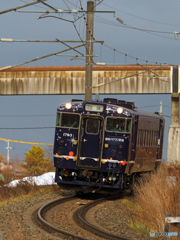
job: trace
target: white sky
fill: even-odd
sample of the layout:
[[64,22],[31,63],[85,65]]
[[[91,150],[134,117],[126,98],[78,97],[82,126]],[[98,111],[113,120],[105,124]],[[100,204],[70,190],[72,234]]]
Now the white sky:
[[[128,1],[114,0],[110,1],[104,0],[101,4],[97,6],[97,11],[116,11],[116,16],[122,19],[127,24],[125,26],[118,22],[114,17],[112,13],[95,13],[94,36],[96,40],[103,40],[105,45],[97,44],[94,45],[94,54],[99,56],[93,61],[114,64],[136,64],[137,61],[141,64],[146,64],[146,61],[156,63],[179,64],[180,38],[172,33],[180,31],[180,2],[176,0],[126,0]],[[56,110],[57,106],[62,102],[69,101],[77,96],[0,96],[0,128],[11,127],[23,127],[54,126]],[[11,38],[17,40],[54,40],[57,38],[61,40],[79,40],[79,37],[72,23],[63,21],[56,18],[46,18],[37,20],[37,16],[41,13],[19,13],[15,11],[0,15],[1,29],[0,34],[0,38]],[[0,66],[15,65],[31,59],[62,50],[67,48],[60,43],[8,43],[0,42]],[[54,129],[34,130],[6,130],[0,129],[0,137],[24,141],[53,143]],[[171,106],[171,95],[121,95],[119,96],[110,96],[130,101],[135,99],[136,107],[158,105],[161,100],[165,106]],[[85,62],[81,60],[70,61],[70,57],[59,57],[54,56],[25,66],[63,66],[84,65]],[[9,0],[0,2],[0,11],[19,6],[32,1],[28,0]],[[10,156],[19,155],[23,158],[23,152],[32,146],[13,143],[9,145],[15,149],[10,151]],[[87,0],[65,0],[70,9],[79,9],[81,3],[85,11]],[[58,9],[68,10],[63,0],[48,0],[45,2]],[[76,27],[82,39],[85,39],[85,23],[83,17],[76,22]],[[166,118],[166,123],[164,153],[165,159],[167,154],[167,145],[168,127],[170,124],[170,118]],[[47,7],[42,4],[38,4],[20,10],[47,10]],[[55,115],[46,117],[6,117],[3,115],[48,115],[46,114]],[[68,14],[58,14],[53,16],[69,19],[73,21],[78,17]],[[6,157],[6,143],[0,141],[0,152]],[[163,106],[163,114],[171,116],[171,109]],[[145,109],[151,111],[159,111],[159,106]],[[84,95],[76,97],[84,99]],[[84,54],[84,47],[80,49]],[[75,54],[71,51],[66,54]]]

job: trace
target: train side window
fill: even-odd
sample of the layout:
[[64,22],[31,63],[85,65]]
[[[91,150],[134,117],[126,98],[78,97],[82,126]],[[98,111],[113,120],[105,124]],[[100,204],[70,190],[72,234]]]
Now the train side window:
[[141,141],[142,137],[141,130],[139,130],[139,144],[141,147]]
[[148,132],[148,137],[147,135],[148,139],[148,144],[147,144],[149,148],[150,146],[150,130],[148,130],[147,134]]
[[152,130],[150,130],[150,147],[152,147]]
[[143,130],[141,130],[141,146],[143,146]]
[[140,140],[140,145],[143,146],[143,130],[139,130],[141,131]]
[[156,146],[158,146],[158,143],[159,133],[160,132],[156,131]]
[[157,144],[157,135],[155,130],[154,132],[154,145],[156,148]]
[[148,146],[148,130],[146,130],[146,146]]
[[148,130],[146,130],[146,146],[148,146]]
[[154,146],[154,131],[152,131],[152,146]]
[[139,146],[139,140],[140,134],[139,136],[140,132],[138,129],[137,134],[137,138],[136,143],[137,141],[137,146]]
[[144,135],[143,133],[144,137],[143,146],[146,146],[146,130],[144,130]]
[[79,127],[79,123],[80,115],[76,114],[62,113],[61,117],[60,126],[63,127],[77,128]]
[[57,112],[56,119],[56,126],[59,126],[60,124],[60,114],[61,113]]
[[141,146],[142,133],[141,129],[140,131],[139,129],[139,146]]
[[[116,132],[128,132],[132,130],[130,130],[129,131],[129,127],[131,129],[131,124],[129,121],[129,125],[128,125],[125,130],[126,120],[127,119],[121,118],[114,118],[108,117],[106,123],[106,129],[107,131]],[[127,131],[126,130],[128,127],[128,130]],[[131,122],[131,119],[130,120]]]

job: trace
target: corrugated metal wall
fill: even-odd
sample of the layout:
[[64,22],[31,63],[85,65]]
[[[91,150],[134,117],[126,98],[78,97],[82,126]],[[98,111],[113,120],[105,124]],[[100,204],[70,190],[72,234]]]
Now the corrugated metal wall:
[[[85,94],[85,67],[17,67],[4,71],[0,72],[0,95],[16,95],[47,94]],[[164,66],[155,70],[146,72],[143,71],[147,71],[143,67],[135,65],[128,65],[122,66],[93,67],[93,81],[92,86],[120,79],[119,81],[96,88],[93,88],[93,93],[110,94],[133,94],[137,93],[141,94],[156,93],[171,93],[172,85],[172,71],[170,66]],[[157,68],[159,66],[152,66],[146,65],[145,67],[149,69]],[[141,72],[145,72],[143,73],[138,75],[130,76]],[[157,74],[153,79],[154,73]],[[120,78],[129,77],[125,79]]]

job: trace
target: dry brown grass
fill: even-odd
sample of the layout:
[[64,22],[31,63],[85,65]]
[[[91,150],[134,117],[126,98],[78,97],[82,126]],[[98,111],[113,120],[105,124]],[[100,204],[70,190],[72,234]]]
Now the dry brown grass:
[[[179,165],[168,167],[163,163],[155,174],[146,174],[139,179],[138,183],[135,188],[135,198],[136,204],[142,209],[135,213],[137,219],[151,231],[152,230],[158,232],[164,232],[165,220],[167,213],[171,213],[173,217],[180,216],[180,167]],[[177,231],[177,228],[170,227],[170,231],[171,230]]]
[[33,183],[33,184],[30,183],[26,181],[20,180],[18,184],[14,187],[9,187],[5,185],[3,186],[2,182],[1,181],[0,192],[0,207],[9,203],[21,201],[41,194],[51,193],[59,191],[59,187],[56,184],[54,185],[39,186]]

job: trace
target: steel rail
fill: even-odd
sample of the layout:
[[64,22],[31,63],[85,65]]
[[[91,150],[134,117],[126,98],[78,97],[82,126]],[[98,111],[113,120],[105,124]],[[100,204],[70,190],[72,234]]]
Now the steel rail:
[[78,216],[80,223],[80,225],[87,230],[93,233],[94,234],[98,235],[98,236],[106,239],[115,240],[131,240],[128,238],[122,237],[118,235],[116,235],[110,232],[106,231],[101,228],[97,227],[94,225],[93,225],[86,220],[86,214],[90,209],[98,204],[103,202],[107,200],[110,200],[124,196],[124,195],[121,194],[120,196],[119,194],[117,195],[111,196],[109,197],[96,200],[93,202],[87,204],[78,210],[74,213],[74,218],[75,220]]
[[56,227],[46,221],[44,218],[46,212],[53,207],[59,204],[61,204],[65,202],[73,200],[77,198],[76,196],[69,196],[64,198],[55,200],[49,203],[48,203],[40,208],[37,215],[38,215],[38,219],[41,223],[43,225],[47,228],[53,231],[53,230],[69,237],[72,237],[72,239],[77,240],[88,240],[90,239],[71,233]]

